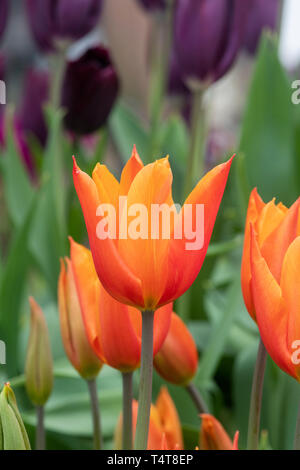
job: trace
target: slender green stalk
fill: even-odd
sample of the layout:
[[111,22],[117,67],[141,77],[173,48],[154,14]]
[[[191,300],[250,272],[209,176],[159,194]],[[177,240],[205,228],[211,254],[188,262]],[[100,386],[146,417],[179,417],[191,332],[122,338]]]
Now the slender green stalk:
[[154,311],[144,311],[142,314],[142,340],[141,363],[138,408],[138,413],[135,440],[135,450],[146,450],[147,446],[150,416],[150,412],[152,393],[153,358],[153,333]]
[[294,441],[294,449],[296,450],[300,450],[300,404],[299,402],[299,407],[297,419],[296,429]]
[[132,389],[132,381],[133,375],[132,371],[127,373],[122,373],[123,387],[123,418],[122,441],[122,446],[123,450],[132,450],[133,445],[132,430],[132,400],[133,396]]
[[45,438],[44,417],[44,407],[42,406],[37,406],[36,408],[37,418],[36,439],[36,450],[45,450]]
[[187,390],[197,409],[200,414],[205,413],[209,413],[208,407],[207,406],[202,396],[199,391],[193,383],[189,383],[186,387],[186,391]]
[[248,427],[248,441],[247,446],[248,450],[257,450],[259,441],[260,421],[262,400],[263,388],[264,379],[267,355],[267,352],[263,343],[260,339],[257,357],[253,378],[250,407]]
[[102,446],[101,422],[99,404],[98,399],[97,388],[97,384],[96,379],[92,379],[87,381],[90,397],[91,408],[93,424],[93,430],[94,450],[101,450]]
[[68,42],[59,42],[57,45],[57,52],[53,55],[51,59],[52,73],[52,78],[50,94],[50,99],[52,106],[56,109],[60,108],[61,100],[61,93],[64,76],[66,65],[66,53],[68,46]]
[[184,184],[184,199],[189,194],[193,187],[195,176],[198,180],[204,173],[205,154],[205,140],[206,135],[205,112],[203,104],[203,98],[205,91],[205,87],[196,87],[193,92],[192,112],[191,133],[191,138]]

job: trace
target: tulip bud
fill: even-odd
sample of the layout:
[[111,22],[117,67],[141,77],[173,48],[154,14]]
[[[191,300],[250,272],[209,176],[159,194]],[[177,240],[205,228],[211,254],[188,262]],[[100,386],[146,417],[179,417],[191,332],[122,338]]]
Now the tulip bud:
[[243,42],[249,5],[249,0],[182,0],[177,3],[175,14],[175,51],[179,66],[186,81],[191,86],[211,83],[221,78],[230,68],[237,56]]
[[228,435],[221,424],[214,416],[207,414],[201,414],[202,422],[200,436],[200,450],[238,450],[238,437],[239,433],[237,432],[234,438],[234,442],[232,442]]
[[167,381],[174,384],[183,386],[188,384],[194,376],[196,372],[198,364],[198,355],[196,346],[193,337],[179,316],[174,313],[172,314],[171,325],[167,337],[161,349],[156,355],[154,359],[154,366],[158,373]]
[[67,129],[79,135],[90,134],[94,132],[104,125],[114,104],[118,93],[119,85],[117,74],[111,62],[108,50],[102,47],[94,47],[85,52],[83,56],[77,60],[68,63],[63,85],[62,96],[62,105],[67,111],[64,122]]
[[97,24],[101,12],[102,0],[61,0],[57,1],[49,0],[26,0],[27,12],[30,26],[35,40],[38,46],[44,51],[50,51],[54,49],[56,40],[77,40],[89,33]]
[[47,401],[52,391],[53,385],[53,364],[48,330],[44,315],[41,309],[32,297],[29,300],[31,308],[31,325],[26,360],[25,372],[27,393],[32,403],[38,406],[43,406]]
[[1,0],[0,5],[0,36],[1,38],[3,34],[6,26],[8,14],[8,0]]
[[26,430],[19,412],[14,393],[9,384],[10,383],[6,383],[0,395],[0,450],[30,450],[30,445]]
[[139,0],[141,4],[145,9],[149,10],[153,10],[164,9],[166,5],[164,4],[166,4],[165,0]]
[[276,29],[277,20],[279,12],[279,0],[252,0],[249,15],[247,20],[246,35],[244,43],[246,50],[251,54],[255,54],[260,40],[261,35],[264,29],[268,29],[272,30],[272,31]]
[[45,71],[35,70],[31,69],[27,74],[24,86],[21,106],[17,114],[20,125],[27,137],[34,136],[44,148],[47,140],[47,126],[43,111],[43,107],[48,100],[49,92],[49,76]]
[[80,299],[80,291],[86,287],[84,285],[76,285],[73,272],[72,259],[65,258],[66,266],[62,260],[58,288],[58,295],[60,319],[61,333],[64,346],[67,355],[73,366],[84,379],[91,380],[97,376],[102,366],[101,362],[93,351],[88,341],[84,325],[81,308]]

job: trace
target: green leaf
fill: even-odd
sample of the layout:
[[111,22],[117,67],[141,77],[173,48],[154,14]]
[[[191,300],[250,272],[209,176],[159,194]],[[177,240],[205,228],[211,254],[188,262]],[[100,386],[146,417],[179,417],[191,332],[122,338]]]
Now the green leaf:
[[291,88],[286,74],[278,59],[277,49],[275,40],[267,34],[262,41],[247,104],[240,145],[240,150],[245,156],[246,173],[252,187],[257,186],[260,194],[266,200],[270,200],[275,196],[285,204],[290,204],[297,198],[295,157],[294,153],[293,106],[291,100]]

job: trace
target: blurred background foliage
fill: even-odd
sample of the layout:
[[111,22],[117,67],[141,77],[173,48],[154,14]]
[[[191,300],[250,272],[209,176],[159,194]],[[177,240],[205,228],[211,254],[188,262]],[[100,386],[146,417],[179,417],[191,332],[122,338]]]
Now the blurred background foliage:
[[[48,323],[54,357],[55,382],[54,391],[46,408],[46,421],[48,449],[85,449],[91,447],[92,429],[87,387],[67,361],[61,342],[57,306],[57,282],[60,257],[68,253],[67,235],[71,235],[79,242],[87,242],[85,226],[71,181],[71,155],[75,150],[82,168],[89,171],[97,160],[106,161],[118,177],[123,163],[127,160],[135,143],[143,160],[147,160],[150,131],[143,95],[148,72],[137,59],[139,51],[135,51],[132,58],[134,71],[129,71],[124,81],[123,94],[114,108],[106,128],[100,130],[98,142],[91,154],[82,144],[77,149],[62,130],[62,112],[48,108],[46,112],[49,131],[47,143],[41,158],[40,149],[36,149],[35,158],[40,164],[40,183],[33,183],[20,158],[12,129],[12,109],[7,112],[7,141],[0,160],[1,237],[0,280],[0,338],[6,342],[7,365],[0,365],[0,382],[11,379],[29,435],[34,436],[35,413],[26,396],[23,375],[25,354],[29,331],[29,316],[28,295],[34,295],[42,306]],[[299,130],[300,124],[300,108],[291,103],[291,83],[293,79],[279,62],[277,38],[266,32],[254,59],[241,57],[235,68],[218,90],[211,89],[207,100],[213,109],[216,99],[238,80],[242,98],[237,120],[225,112],[227,103],[217,111],[226,131],[225,145],[207,163],[207,168],[228,157],[233,151],[237,153],[206,260],[199,276],[189,293],[177,302],[175,309],[186,321],[196,341],[200,357],[196,383],[206,399],[212,412],[219,418],[232,436],[236,429],[240,429],[240,448],[245,447],[252,377],[258,345],[258,330],[246,311],[241,295],[240,270],[245,212],[250,189],[256,185],[265,202],[275,197],[289,206],[300,194],[299,162],[300,150]],[[269,361],[265,383],[262,428],[270,431],[262,446],[280,449],[289,449],[293,440],[299,396],[298,385]],[[168,103],[158,134],[156,151],[157,157],[168,153],[174,174],[174,192],[176,202],[180,202],[189,138],[189,128],[185,118]],[[104,367],[98,378],[98,389],[102,415],[105,446],[111,449],[115,425],[121,409],[121,377],[118,371]],[[193,404],[187,398],[186,391],[174,386],[168,386],[181,418],[187,449],[198,444],[199,420]],[[9,103],[13,102],[20,87],[20,78],[27,64],[37,59],[29,40],[23,44],[25,53],[11,50],[16,46],[10,45],[11,29],[4,45],[11,57],[8,78]],[[103,39],[110,41],[116,63],[122,69],[120,45],[117,41],[112,6],[105,8]],[[137,6],[134,15],[141,17],[137,32],[141,30],[142,43],[146,45],[144,29],[151,30],[151,21]],[[154,374],[154,399],[163,380]],[[15,4],[14,23],[19,24],[22,14]],[[140,79],[131,79],[141,65]],[[15,28],[13,43],[18,43],[18,32]],[[135,373],[135,396],[137,391],[138,377]],[[125,31],[122,23],[119,34]],[[235,99],[240,101],[238,90]]]

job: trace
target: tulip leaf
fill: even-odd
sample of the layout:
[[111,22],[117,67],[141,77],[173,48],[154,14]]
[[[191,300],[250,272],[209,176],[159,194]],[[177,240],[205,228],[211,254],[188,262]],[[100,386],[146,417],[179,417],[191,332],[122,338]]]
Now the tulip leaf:
[[285,204],[291,204],[298,196],[296,186],[296,164],[295,160],[293,126],[294,112],[291,97],[292,93],[290,84],[286,74],[278,59],[277,49],[275,40],[267,34],[262,41],[247,104],[243,125],[240,146],[240,150],[245,156],[246,173],[251,186],[257,186],[260,194],[266,200],[270,200],[275,196]]

